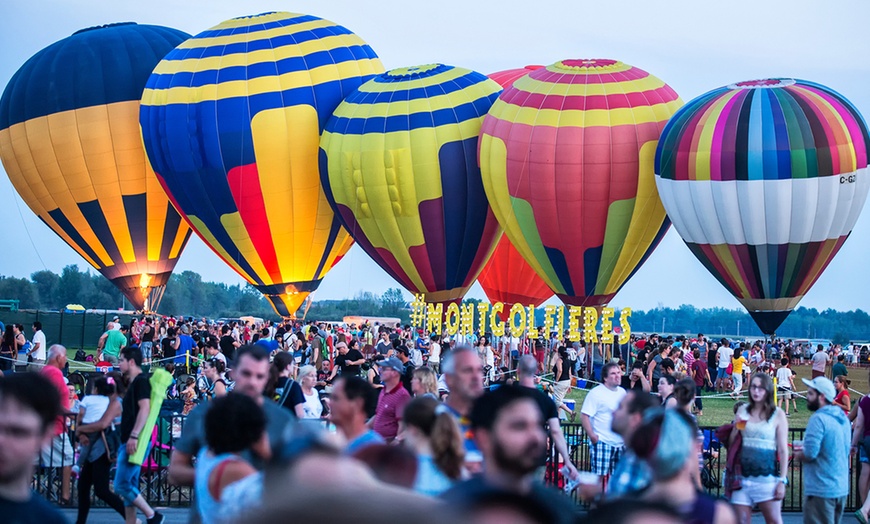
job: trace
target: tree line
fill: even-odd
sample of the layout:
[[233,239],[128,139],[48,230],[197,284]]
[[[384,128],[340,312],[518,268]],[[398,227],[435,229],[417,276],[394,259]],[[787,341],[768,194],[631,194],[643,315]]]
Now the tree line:
[[[67,304],[80,304],[89,309],[130,309],[119,290],[100,274],[89,270],[81,271],[77,265],[68,265],[58,274],[48,270],[33,272],[28,279],[0,275],[0,299],[18,299],[20,309],[62,310]],[[162,314],[214,318],[250,315],[276,320],[276,314],[269,304],[253,286],[204,281],[197,272],[185,271],[171,276],[159,310]],[[741,309],[713,308],[697,308],[688,304],[676,308],[660,307],[645,311],[633,311],[631,318],[632,330],[637,333],[705,334],[709,337],[732,336],[759,338],[763,336],[747,313]],[[859,309],[852,311],[820,310],[801,307],[792,313],[777,332],[780,337],[796,339],[830,339],[840,343],[857,340],[870,341],[870,315]],[[357,315],[400,318],[404,324],[409,320],[409,309],[403,290],[391,288],[380,294],[360,290],[353,298],[334,300],[314,300],[307,312],[307,319],[339,320],[348,315]],[[536,319],[543,319],[543,309],[536,312]]]

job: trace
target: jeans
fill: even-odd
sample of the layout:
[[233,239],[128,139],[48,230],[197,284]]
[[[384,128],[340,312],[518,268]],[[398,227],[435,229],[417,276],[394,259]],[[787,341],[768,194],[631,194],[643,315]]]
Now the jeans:
[[703,405],[701,396],[704,388],[703,386],[698,386],[696,383],[696,394],[694,402],[695,406],[698,411],[703,411]]
[[[139,479],[142,466],[129,463],[129,457],[126,450],[126,446],[122,443],[118,451],[116,471],[114,482],[114,490],[123,500],[125,506],[132,506],[135,499],[140,495],[139,484]],[[146,458],[149,453],[150,449],[145,454]]]
[[125,516],[124,505],[120,497],[110,490],[109,483],[110,464],[107,455],[103,454],[100,458],[92,462],[85,462],[81,470],[78,483],[78,508],[76,524],[86,524],[90,507],[90,493],[92,485],[96,495],[123,517]]

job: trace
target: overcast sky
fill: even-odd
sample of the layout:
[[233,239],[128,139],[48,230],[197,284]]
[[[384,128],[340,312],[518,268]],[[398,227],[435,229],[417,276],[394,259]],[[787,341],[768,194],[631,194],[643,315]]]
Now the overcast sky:
[[[805,78],[830,86],[851,100],[866,117],[870,116],[870,43],[867,27],[870,4],[867,0],[838,0],[830,3],[816,0],[703,2],[693,1],[541,1],[441,0],[437,2],[394,1],[300,1],[150,0],[144,3],[125,0],[11,0],[4,2],[0,19],[0,86],[5,86],[16,70],[34,53],[82,28],[105,23],[128,21],[169,26],[195,34],[230,18],[270,11],[287,11],[317,15],[348,27],[369,43],[388,69],[437,62],[466,67],[485,73],[532,64],[548,64],[567,58],[613,58],[643,68],[667,82],[687,101],[711,89],[737,81],[778,76]],[[643,309],[687,303],[702,307],[741,307],[691,254],[672,227],[657,250],[614,300],[614,305]],[[44,267],[58,273],[67,263],[90,267],[20,201],[7,177],[0,176],[0,243],[0,274],[24,277]],[[809,308],[869,309],[870,273],[866,268],[870,253],[870,213],[865,210],[846,244],[801,304]],[[398,285],[356,246],[324,279],[316,298],[344,298],[364,289],[378,293]],[[194,270],[208,280],[239,283],[244,281],[193,235],[175,271]],[[469,296],[485,298],[476,283]]]

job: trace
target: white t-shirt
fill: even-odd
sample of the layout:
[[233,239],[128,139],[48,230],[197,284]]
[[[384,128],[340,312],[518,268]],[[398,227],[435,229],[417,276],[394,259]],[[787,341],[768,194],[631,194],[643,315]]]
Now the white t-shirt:
[[94,423],[100,420],[109,406],[110,398],[102,395],[87,395],[80,401],[80,409],[85,409],[85,413],[82,419],[82,424],[87,424]]
[[779,367],[776,372],[777,383],[778,387],[787,388],[791,389],[791,384],[792,370],[787,367]]
[[222,353],[219,350],[215,355],[210,357],[219,360],[223,362],[226,368],[227,363],[226,356]]
[[612,446],[623,446],[623,438],[612,431],[612,418],[626,392],[621,386],[612,391],[604,385],[598,385],[589,392],[583,402],[581,413],[590,417],[593,429],[601,441]]
[[305,394],[303,390],[303,395],[305,399],[303,406],[304,414],[304,418],[309,419],[319,419],[321,416],[323,408],[317,390],[312,390],[312,394],[310,396]]
[[726,368],[731,363],[732,357],[734,353],[733,349],[729,347],[720,347],[718,350],[718,368]]
[[440,363],[440,358],[441,348],[439,343],[431,342],[429,349],[429,357],[428,361],[431,363]]
[[817,351],[812,357],[812,369],[815,371],[819,371],[824,372],[826,365],[829,360],[828,354],[823,351]]
[[37,330],[33,336],[32,343],[34,346],[39,342],[39,348],[32,355],[34,360],[46,360],[46,338],[42,330]]

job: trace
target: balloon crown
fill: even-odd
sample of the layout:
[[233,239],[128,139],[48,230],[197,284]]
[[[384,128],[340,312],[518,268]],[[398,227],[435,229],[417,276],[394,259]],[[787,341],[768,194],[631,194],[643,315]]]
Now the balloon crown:
[[108,28],[131,25],[138,25],[134,22],[119,22],[115,23],[111,23],[84,28],[74,32],[73,35]]
[[733,84],[728,85],[728,88],[733,90],[742,89],[765,89],[785,87],[795,84],[795,80],[788,78],[768,78],[766,79],[761,79],[738,82]]
[[595,69],[598,70],[608,68],[619,67],[622,65],[620,61],[609,59],[569,59],[560,61],[553,65],[553,68],[571,71],[579,71],[591,69]]
[[436,75],[454,68],[453,66],[437,63],[431,64],[393,69],[381,75],[380,80],[396,82],[406,81],[418,78],[424,78]]
[[260,17],[274,15],[280,13],[276,11],[271,11],[269,12],[264,12],[259,14],[253,15],[246,15],[233,18],[230,20],[237,20],[252,19]]

